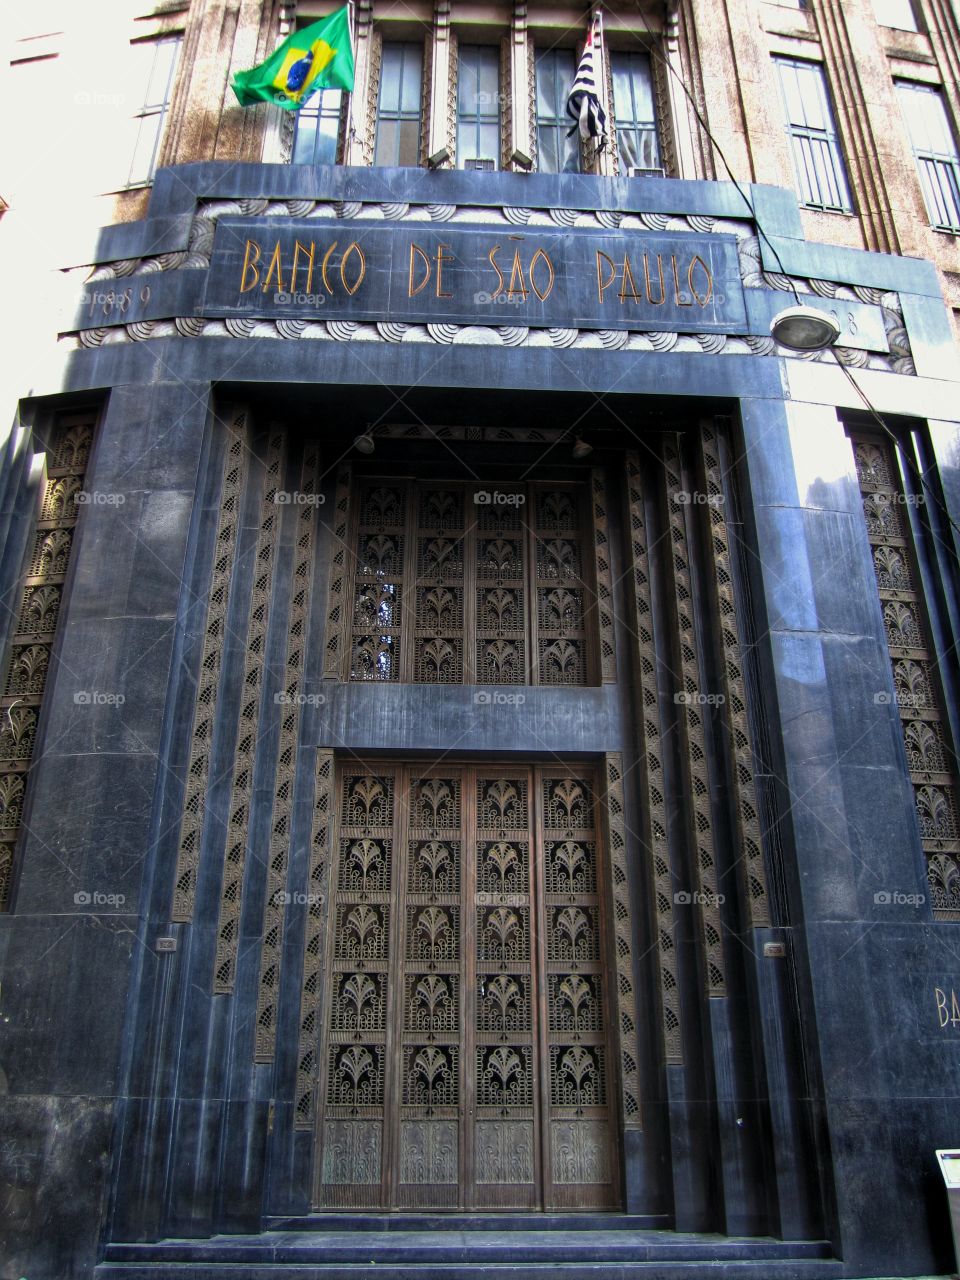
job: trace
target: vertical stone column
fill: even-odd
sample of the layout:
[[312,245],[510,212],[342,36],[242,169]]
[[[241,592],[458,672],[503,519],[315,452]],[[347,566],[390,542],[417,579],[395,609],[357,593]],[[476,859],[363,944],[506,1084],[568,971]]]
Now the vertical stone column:
[[506,148],[505,167],[514,170],[528,171],[533,167],[534,149],[530,97],[530,51],[527,27],[527,6],[524,0],[516,0],[514,6],[509,49],[509,89],[511,105],[510,118],[510,130]]
[[372,156],[368,155],[366,146],[369,88],[373,46],[372,17],[372,0],[357,0],[355,11],[354,47],[355,65],[354,89],[348,105],[344,161],[345,165],[365,165],[371,162]]
[[875,16],[867,0],[822,0],[815,12],[839,132],[843,145],[855,208],[859,216],[865,245],[870,251],[925,256],[929,252],[923,228],[927,220],[914,174],[904,175],[904,162],[911,150],[893,88],[888,60],[878,38]]
[[455,39],[450,30],[450,0],[436,0],[434,15],[434,26],[428,64],[429,94],[425,96],[424,108],[427,114],[426,159],[431,168],[449,168],[455,164],[456,68]]
[[660,68],[659,80],[663,87],[667,112],[663,114],[661,125],[662,145],[665,160],[670,156],[673,161],[674,169],[670,176],[692,180],[697,177],[691,120],[690,106],[682,87],[683,69],[681,64],[679,31],[680,17],[678,0],[668,0],[663,43],[663,54],[667,65]]

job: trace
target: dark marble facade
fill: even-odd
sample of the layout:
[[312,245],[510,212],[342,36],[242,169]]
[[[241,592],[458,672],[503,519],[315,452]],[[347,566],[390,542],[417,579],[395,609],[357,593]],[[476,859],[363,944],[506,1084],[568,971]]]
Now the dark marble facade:
[[[436,422],[470,411],[568,423],[598,395],[638,434],[720,411],[733,414],[754,648],[752,683],[765,742],[758,788],[777,824],[770,836],[781,878],[775,926],[740,940],[737,1001],[707,1000],[700,1016],[715,1056],[679,1077],[642,1035],[645,1125],[625,1142],[625,1209],[679,1229],[830,1240],[846,1275],[929,1273],[953,1266],[946,1203],[933,1152],[957,1141],[960,1027],[939,1019],[934,989],[960,988],[959,923],[933,920],[900,738],[891,677],[850,447],[838,411],[849,407],[825,367],[757,353],[300,341],[164,333],[77,349],[63,385],[24,406],[39,434],[57,406],[97,402],[102,412],[86,488],[125,495],[123,505],[88,506],[81,518],[45,707],[11,912],[0,918],[0,1206],[5,1237],[0,1280],[89,1277],[105,1242],[260,1231],[269,1217],[309,1213],[313,1136],[293,1127],[303,915],[291,912],[284,935],[276,1059],[253,1060],[263,878],[251,877],[243,908],[235,994],[211,995],[218,883],[208,867],[192,924],[170,924],[170,892],[215,531],[225,403],[252,403],[258,454],[272,413],[288,424],[291,442],[312,433],[334,459],[356,431],[395,405],[390,420],[405,420],[400,392]],[[531,689],[515,723],[481,716],[469,688],[332,686],[321,681],[330,527],[320,513],[304,689],[325,699],[302,711],[288,873],[291,892],[306,884],[316,749],[426,755],[464,734],[470,754],[635,752],[624,587],[617,586],[619,683],[578,690]],[[862,373],[881,410],[930,421],[930,448],[953,518],[960,520],[952,338],[933,272],[927,265],[803,243],[792,196],[758,187],[754,205],[780,261],[762,244],[764,268],[897,294],[917,373]],[[103,232],[103,262],[187,252],[197,200],[424,201],[419,173],[196,165],[159,173],[148,220]],[[436,173],[428,198],[448,205],[630,210],[733,219],[746,216],[740,196],[724,184]],[[241,518],[223,668],[238,673],[258,521],[249,494]],[[4,588],[17,579],[31,497],[12,457],[1,512]],[[267,715],[251,816],[253,842],[266,840],[279,718]],[[932,564],[942,596],[937,635],[948,668],[956,638],[955,578]],[[744,1045],[763,1045],[761,1104],[746,1110],[744,1080],[719,1068],[744,1061]],[[279,607],[267,638],[267,692],[280,688],[284,638]],[[653,1021],[643,914],[636,924],[640,1011]],[[286,603],[295,527],[283,522],[275,590]],[[762,336],[771,304],[765,288],[747,290],[753,337]],[[215,741],[214,777],[224,777],[236,740],[226,720]],[[123,706],[76,704],[78,688],[123,692]],[[216,821],[223,821],[228,789],[218,781],[209,795]],[[74,895],[99,890],[117,901],[94,911]],[[763,941],[784,943],[784,959],[765,958]],[[176,951],[157,951],[157,938],[176,938]],[[333,471],[325,479],[326,512],[333,502]],[[614,486],[614,452],[602,457]],[[622,558],[619,513],[612,542]],[[297,487],[291,446],[287,482]]]

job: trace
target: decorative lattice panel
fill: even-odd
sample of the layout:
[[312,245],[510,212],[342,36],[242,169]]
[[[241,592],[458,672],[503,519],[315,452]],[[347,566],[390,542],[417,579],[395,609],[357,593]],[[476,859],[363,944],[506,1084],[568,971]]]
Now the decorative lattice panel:
[[48,470],[39,516],[34,529],[27,574],[22,585],[15,627],[6,658],[5,672],[0,699],[0,912],[9,908],[15,849],[22,826],[29,770],[35,747],[43,693],[47,681],[68,566],[93,437],[95,421],[94,414],[60,415],[54,426],[47,458]]
[[[664,1055],[666,1063],[682,1064],[682,1046],[670,845],[668,836],[657,657],[652,607],[647,526],[643,487],[643,473],[637,453],[626,454],[627,492],[631,565],[630,577],[635,621],[635,666],[639,686],[641,739],[639,757],[643,799],[641,819],[645,851],[649,861],[654,897],[658,975]],[[626,867],[616,870],[615,849],[610,846],[614,877],[626,883]],[[629,1107],[624,1099],[625,1114]]]
[[[312,1129],[316,1122],[316,1091],[319,1068],[318,1049],[321,1032],[321,1004],[325,975],[328,886],[334,817],[335,766],[332,750],[320,750],[317,754],[316,784],[307,888],[307,906],[299,1023],[296,1092],[294,1123],[297,1129]],[[381,977],[373,991],[377,1004],[368,1008],[362,985],[352,1003],[356,1026],[345,1025],[345,1030],[371,1029],[371,1025],[383,1025],[384,1012],[382,1004],[385,982]],[[354,975],[342,974],[339,978],[341,986],[339,1007],[346,1008],[341,987]]]
[[246,410],[239,409],[226,422],[227,436],[220,489],[220,502],[212,571],[194,711],[190,755],[179,836],[171,918],[176,921],[189,921],[193,915],[219,688],[222,653],[233,570],[240,524],[240,506],[248,465],[248,446],[246,440]]
[[746,917],[754,927],[769,926],[770,918],[757,798],[754,783],[754,762],[748,715],[740,631],[735,600],[726,499],[721,462],[719,432],[713,424],[705,423],[700,436],[701,458],[711,535],[712,598],[723,659],[720,669],[723,697],[722,712],[728,733],[733,761],[731,779],[735,810],[738,868]]
[[320,460],[317,442],[307,442],[301,467],[300,494],[305,500],[298,504],[281,707],[280,737],[275,775],[266,880],[266,892],[257,999],[255,1055],[257,1061],[270,1060],[275,1046],[279,978],[286,908],[288,897],[286,887],[301,709],[304,696],[304,667],[314,553],[316,505],[308,500],[319,492]]
[[338,470],[331,532],[332,542],[329,559],[330,566],[324,651],[323,679],[339,679],[342,671],[345,635],[349,634],[355,569],[353,556],[348,545],[352,481],[350,464],[342,464]]
[[692,872],[696,879],[697,914],[699,918],[705,988],[711,997],[727,994],[711,803],[706,737],[705,710],[712,692],[701,687],[690,562],[684,513],[688,510],[677,441],[668,438],[661,446],[669,537],[669,559],[677,625],[676,643],[681,687],[677,692],[677,720],[683,747],[685,778],[693,857]]
[[913,785],[921,843],[926,861],[934,914],[947,919],[960,919],[960,822],[958,818],[956,761],[949,744],[943,692],[925,610],[906,504],[892,444],[880,437],[854,433],[852,439],[868,537],[872,553],[878,593],[893,675],[908,767]]
[[603,682],[611,682],[617,679],[615,640],[615,623],[607,493],[605,475],[603,469],[595,468],[591,476],[591,493],[592,527],[595,561],[595,596],[591,598],[595,604],[596,628],[599,640],[600,674]]
[[276,500],[282,474],[284,454],[284,433],[274,428],[268,436],[259,530],[254,565],[254,578],[249,611],[233,773],[225,846],[213,988],[216,993],[230,992],[234,984],[253,782],[261,707],[262,683],[275,563],[283,508]]
[[627,839],[622,758],[619,753],[610,753],[605,759],[605,811],[609,864],[610,899],[612,912],[612,949],[615,968],[615,993],[620,1071],[622,1122],[626,1129],[640,1129],[642,1125],[638,1045],[638,1026],[636,980],[634,971],[629,886],[627,871]]
[[[376,478],[360,479],[354,492],[355,519],[349,535],[347,480],[338,486],[336,544],[329,602],[326,674],[357,680],[451,684],[523,685],[528,683],[582,685],[591,682],[598,659],[605,679],[615,678],[612,584],[603,482],[598,473],[593,485],[595,563],[586,565],[582,524],[587,498],[586,486],[422,484]],[[348,633],[349,660],[341,663],[344,632]]]

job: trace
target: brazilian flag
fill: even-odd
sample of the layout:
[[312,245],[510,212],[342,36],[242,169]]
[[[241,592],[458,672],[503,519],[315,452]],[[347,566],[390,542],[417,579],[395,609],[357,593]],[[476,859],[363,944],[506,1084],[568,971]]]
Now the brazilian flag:
[[259,101],[271,102],[286,110],[298,110],[311,95],[322,88],[337,88],[352,92],[354,84],[354,57],[350,34],[348,7],[343,7],[325,19],[312,24],[287,38],[268,59],[254,69],[234,74],[232,88],[242,106],[252,105]]

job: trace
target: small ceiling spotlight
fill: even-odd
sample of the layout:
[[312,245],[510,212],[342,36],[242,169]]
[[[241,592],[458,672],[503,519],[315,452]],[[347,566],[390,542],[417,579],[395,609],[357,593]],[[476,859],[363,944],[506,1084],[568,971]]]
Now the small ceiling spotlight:
[[572,457],[576,460],[582,460],[589,456],[593,451],[593,446],[586,442],[578,435],[575,438],[572,451]]
[[354,438],[353,444],[355,448],[364,455],[369,455],[373,453],[375,449],[375,442],[371,432],[368,430]]
[[840,325],[832,315],[810,306],[801,304],[782,310],[772,319],[770,330],[772,336],[779,344],[795,351],[804,352],[818,351],[834,345],[840,337]]

